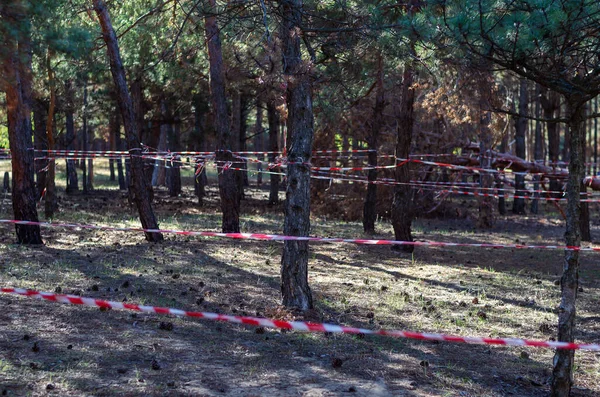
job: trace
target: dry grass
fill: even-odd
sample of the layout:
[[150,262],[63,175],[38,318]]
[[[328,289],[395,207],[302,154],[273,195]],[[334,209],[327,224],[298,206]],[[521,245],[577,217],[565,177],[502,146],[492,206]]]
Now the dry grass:
[[[62,305],[0,295],[0,391],[10,395],[118,395],[133,396],[226,395],[239,396],[278,395],[335,396],[339,395],[458,396],[547,396],[552,350],[475,346],[344,335],[309,334],[268,330],[263,333],[250,327]],[[300,318],[374,328],[380,327],[481,336],[505,336],[548,340],[556,334],[559,287],[555,284],[562,267],[562,251],[419,248],[413,256],[394,253],[388,247],[322,244],[312,244],[309,275],[317,308]],[[275,242],[237,241],[169,236],[163,244],[145,244],[142,235],[99,231],[44,229],[45,247],[26,247],[13,245],[12,229],[0,227],[0,284],[78,294],[113,300],[122,300],[194,310],[281,317],[294,316],[279,306],[279,263],[282,245]],[[562,242],[562,224],[545,217],[501,219],[492,231],[474,231],[469,221],[417,220],[415,238],[441,241],[555,244]],[[127,209],[127,199],[117,191],[102,190],[89,197],[60,195],[62,211],[54,220],[138,226],[134,212]],[[189,191],[183,197],[169,199],[164,191],[157,193],[156,206],[162,227],[198,230],[218,230],[220,217],[217,211],[218,198],[213,187],[206,207],[198,209]],[[596,342],[600,336],[600,315],[598,309],[600,269],[594,268],[596,255],[583,253],[577,341]],[[281,209],[264,206],[266,192],[255,190],[243,206],[243,231],[281,232]],[[600,394],[600,354],[578,351],[574,396],[591,396]],[[314,235],[362,237],[360,224],[313,219]],[[380,237],[391,238],[390,226],[379,224]],[[97,176],[98,186],[109,186],[105,171]],[[11,218],[5,206],[0,218]],[[332,366],[334,359],[342,360],[339,369]],[[32,351],[35,342],[40,350]]]

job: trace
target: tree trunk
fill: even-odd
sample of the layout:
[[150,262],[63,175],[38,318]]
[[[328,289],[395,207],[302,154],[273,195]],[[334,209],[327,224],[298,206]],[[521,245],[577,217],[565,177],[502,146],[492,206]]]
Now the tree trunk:
[[[569,174],[567,186],[567,198],[568,196],[565,242],[567,246],[579,247],[581,242],[580,227],[580,184],[584,174],[584,165],[582,147],[582,139],[585,132],[584,127],[585,119],[583,103],[577,103],[567,98],[567,111],[570,134],[570,144],[571,158],[569,164]],[[564,342],[574,342],[576,309],[576,300],[578,291],[579,269],[579,251],[573,250],[565,250],[565,260],[561,282],[561,302],[559,308],[558,333],[558,340]],[[572,385],[573,377],[574,350],[557,349],[555,354],[551,388],[551,396],[556,397],[565,397],[569,395]]]
[[[254,134],[254,152],[260,152],[264,151],[264,141],[263,118],[263,110],[260,99],[256,98],[256,120]],[[262,172],[262,163],[257,163],[257,185],[259,188],[262,184],[263,175]],[[264,156],[261,154],[257,154],[257,158],[260,162],[264,161]]]
[[[519,86],[519,116],[516,120],[515,125],[515,136],[516,156],[525,160],[526,150],[525,136],[527,131],[527,119],[524,117],[527,115],[528,101],[527,79],[521,78]],[[517,174],[515,177],[515,195],[522,196],[525,194],[525,176]],[[519,198],[515,197],[513,203],[513,214],[525,215],[525,202],[523,198]]]
[[[491,87],[493,78],[489,70],[485,70],[481,80],[479,104],[480,109],[479,132],[480,145],[479,146],[481,162],[481,167],[485,169],[490,169],[492,162],[491,153],[493,136],[490,129],[491,119],[490,105],[489,101],[492,94],[492,89]],[[491,228],[494,224],[493,201],[493,197],[479,197],[479,214],[477,222],[477,227],[482,228]],[[479,179],[480,187],[484,189],[489,189],[493,187],[493,176],[489,173],[482,173]],[[490,190],[483,190],[484,192]]]
[[[269,151],[271,152],[269,155],[269,163],[275,164],[279,149],[279,125],[280,127],[279,113],[273,102],[269,101],[267,104],[267,113],[269,129]],[[273,172],[270,176],[270,191],[268,205],[276,205],[279,201],[280,174],[276,174],[282,171],[279,167],[275,167],[269,171]]]
[[[590,219],[589,202],[580,202],[580,227],[581,239],[582,241],[591,242],[592,240],[590,226]],[[582,158],[583,168],[583,175],[586,175],[585,167],[586,159],[586,123],[584,122],[580,139],[580,149]],[[582,179],[580,182],[580,198],[587,199],[587,186]]]
[[[302,64],[300,45],[303,0],[292,0],[282,3],[282,41],[283,71],[287,86],[286,100],[288,112],[287,122],[289,135],[287,145],[288,159],[284,230],[284,235],[301,236],[308,236],[310,232],[310,164],[313,136],[313,116],[311,87],[309,77],[309,68]],[[312,295],[308,283],[308,268],[309,246],[307,241],[285,241],[281,264],[281,288],[284,306],[307,310],[313,307]]]
[[563,142],[564,142],[562,153],[562,161],[564,162],[568,162],[570,157],[570,129],[569,124],[568,124],[564,126],[564,138]]
[[[506,204],[506,200],[503,193],[504,184],[499,174],[495,174],[496,182],[496,186],[498,190],[499,194],[498,203],[498,211],[500,215],[507,215]],[[506,153],[508,145],[509,129],[508,127],[503,134],[500,146],[500,153]]]
[[[243,127],[242,126],[243,113],[242,106],[242,96],[239,90],[235,90],[232,95],[231,120],[231,128],[233,135],[233,142],[232,151],[241,151],[243,143],[241,139]],[[238,170],[239,171],[235,171],[235,178],[239,200],[244,199],[244,185],[243,172]],[[238,158],[236,158],[233,163],[233,167],[238,168],[244,168],[242,161]]]
[[[168,174],[168,181],[169,197],[176,197],[182,193],[181,177],[181,173],[180,169],[181,165],[181,157],[176,155],[167,170]],[[178,115],[176,115],[169,130],[168,143],[170,151],[180,151],[180,131],[181,121]]]
[[3,184],[2,193],[6,193],[10,192],[10,179],[9,172],[7,171],[5,172],[4,173],[3,180]]
[[[123,151],[124,147],[121,136],[121,116],[117,108],[116,107],[110,118],[114,120],[114,129],[116,150]],[[121,157],[116,159],[117,170],[117,174],[119,186],[119,190],[126,190],[127,186],[124,173],[123,165],[123,161]]]
[[[413,191],[410,185],[410,162],[395,168],[395,180],[400,183],[395,187],[393,197],[391,218],[395,236],[395,240],[413,242],[411,228],[413,217]],[[411,66],[406,65],[403,74],[400,104],[397,121],[397,127],[396,155],[397,159],[408,159],[410,155],[410,151],[414,124],[414,110],[415,90],[413,86],[414,80],[414,72]],[[392,249],[412,253],[414,250],[414,245],[398,245]],[[396,160],[398,165],[401,160]]]
[[[111,151],[121,151],[120,126],[120,121],[118,115],[113,111],[109,116],[109,133],[111,137]],[[119,183],[119,189],[125,190],[124,183],[123,167],[121,157],[114,158],[113,164],[116,172],[116,178]]]
[[[49,152],[55,149],[54,131],[54,119],[56,104],[55,77],[54,71],[51,66],[52,53],[49,49],[47,56],[47,63],[48,77],[50,89],[50,101],[48,111],[48,116],[46,120],[46,135],[48,143]],[[56,171],[56,160],[52,157],[49,160],[48,170],[46,179],[45,210],[45,217],[50,220],[58,209],[56,193],[55,179]],[[52,153],[48,153],[51,156],[55,155]]]
[[[598,119],[597,116],[594,120],[593,144],[593,154],[594,158],[593,175],[596,176],[598,175]],[[598,113],[598,98],[597,96],[594,100],[594,113]]]
[[[68,79],[65,84],[65,100],[66,104],[65,108],[66,126],[66,133],[65,137],[66,141],[66,149],[70,151],[75,150],[75,140],[74,117],[74,104],[72,82]],[[75,163],[75,160],[66,160],[67,180],[66,194],[71,194],[78,191],[78,181]]]
[[[30,30],[30,21],[26,15],[21,14],[21,8],[11,3],[5,6],[4,12],[9,16],[8,21],[14,21],[15,26],[7,26],[18,32],[18,39],[15,35],[2,33],[4,29],[0,26],[0,32],[4,36],[2,58],[4,68],[3,77],[0,81],[6,94],[9,145],[11,150],[12,178],[12,200],[14,219],[38,222],[38,216],[36,206],[36,196],[34,178],[34,153],[32,145],[31,107],[32,95],[32,84]],[[27,225],[15,225],[17,242],[21,244],[43,244],[39,226]]]
[[[383,78],[384,80],[383,62],[383,58],[380,52],[378,59],[378,68],[377,75],[375,104],[373,110],[373,117],[371,123],[371,127],[370,134],[367,140],[368,149],[372,150],[368,153],[368,163],[373,166],[377,166],[377,157],[378,141],[383,121],[383,113],[385,106],[384,89]],[[365,233],[371,234],[375,234],[375,226],[377,215],[377,185],[374,183],[368,183],[363,210],[363,229]],[[377,178],[377,169],[372,169],[368,171],[368,182],[374,182]]]
[[[534,153],[534,159],[536,163],[543,163],[544,159],[543,146],[542,125],[540,121],[535,121]],[[539,210],[539,200],[537,199],[540,195],[538,191],[540,187],[541,176],[537,175],[534,178],[534,191],[536,191],[535,195],[536,199],[533,200],[531,204],[531,214],[538,214]],[[541,91],[540,86],[536,83],[535,92],[535,116],[539,119],[541,115],[540,108],[540,97]]]
[[[239,142],[239,151],[247,151],[247,134],[248,126],[247,122],[249,106],[249,97],[245,94],[241,95],[240,108],[240,119]],[[241,160],[241,167],[244,171],[237,172],[241,175],[241,187],[239,191],[242,200],[244,197],[244,187],[249,186],[248,169],[247,161],[245,160]],[[242,157],[246,157],[244,154]]]
[[[87,161],[87,188],[88,192],[94,190],[94,163],[93,158],[88,158]],[[94,137],[93,129],[88,126],[87,130],[88,138],[92,138],[88,146],[92,151],[97,150],[96,141],[93,137]],[[86,160],[82,160],[85,162]]]
[[[206,140],[205,136],[206,132],[204,129],[203,122],[204,115],[208,110],[203,99],[200,95],[196,95],[194,99],[194,108],[195,118],[194,131],[195,135],[192,146],[194,151],[206,151]],[[199,173],[195,174],[195,181],[194,186],[199,205],[203,206],[203,199],[206,195],[207,176],[206,175],[206,167],[202,166]]]
[[[144,116],[145,112],[144,108],[143,87],[141,78],[137,77],[132,81],[130,89],[131,89],[131,97],[136,126],[137,126],[137,137],[138,143],[144,136],[144,141],[147,141],[144,132],[148,130],[147,126],[145,124]],[[151,160],[141,159],[143,177],[146,185],[149,190],[149,200],[152,202],[154,195],[152,184],[152,179],[154,167],[154,162]]]
[[[157,148],[158,152],[166,152],[168,148],[167,145],[167,138],[169,126],[168,125],[168,111],[165,99],[163,97],[160,101],[160,133]],[[153,172],[152,181],[153,186],[166,186],[166,165],[164,159],[156,160],[155,161]]]
[[[219,29],[217,25],[216,12],[207,12],[205,19],[205,32],[209,58],[211,100],[215,117],[216,130],[218,138],[216,158],[219,165],[223,165],[234,160],[231,153],[232,143],[232,135],[230,129],[226,99],[224,71]],[[235,172],[231,169],[221,169],[218,176],[222,215],[222,232],[240,232],[239,219],[240,201],[235,176]],[[210,8],[214,11],[216,4],[216,0],[209,0]]]
[[[87,151],[89,147],[88,142],[88,131],[87,114],[88,100],[87,81],[84,81],[83,94],[83,117],[82,130],[81,134],[82,140],[81,146],[83,151]],[[82,159],[81,163],[83,191],[86,195],[90,190],[86,160]]]
[[[46,134],[47,105],[42,99],[35,99],[33,103],[34,121],[34,147],[36,151],[35,157],[44,157],[48,156],[48,142]],[[45,195],[47,171],[49,163],[48,159],[43,159],[34,161],[34,165],[36,174],[36,197],[38,201]]]
[[[558,128],[558,123],[549,121],[546,124],[548,136],[548,157],[551,164],[556,167],[559,160],[560,148],[560,132]],[[542,88],[540,99],[543,110],[543,116],[547,119],[552,119],[558,116],[560,98],[558,94],[545,88]],[[550,178],[550,191],[556,192],[558,193],[552,197],[558,198],[562,189],[561,182],[555,178]]]
[[[116,133],[114,125],[114,119],[113,115],[109,115],[109,150],[114,152],[116,149]],[[116,178],[115,166],[116,160],[112,158],[109,158],[109,171],[110,175],[109,180],[115,182]]]
[[[125,73],[119,51],[117,39],[106,7],[102,0],[93,0],[94,7],[100,21],[104,40],[107,46],[111,70],[117,93],[127,138],[130,153],[140,155],[141,151],[137,126],[132,101],[127,88]],[[137,207],[141,222],[144,229],[159,229],[158,225],[151,206],[151,196],[152,190],[144,177],[143,161],[141,157],[130,155],[131,173],[130,196]],[[162,241],[163,237],[161,233],[145,232],[146,240],[155,242]]]

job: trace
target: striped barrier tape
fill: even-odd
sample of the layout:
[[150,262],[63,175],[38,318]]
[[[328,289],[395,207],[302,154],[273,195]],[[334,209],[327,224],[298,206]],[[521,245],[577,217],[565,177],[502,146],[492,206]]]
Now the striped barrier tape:
[[600,344],[583,344],[568,342],[542,341],[513,338],[494,338],[448,335],[444,334],[382,329],[376,330],[323,323],[316,323],[300,321],[289,321],[246,316],[237,316],[205,312],[186,311],[178,309],[134,304],[130,303],[109,301],[80,296],[59,294],[15,288],[6,288],[2,287],[0,292],[10,294],[41,299],[53,302],[110,309],[131,310],[131,311],[188,317],[246,325],[309,332],[375,335],[398,338],[414,339],[419,340],[491,345],[547,348],[556,349],[600,351]]
[[85,224],[65,223],[52,223],[21,220],[0,220],[0,224],[10,224],[32,226],[38,226],[48,228],[64,228],[117,231],[124,232],[161,233],[189,236],[196,236],[235,239],[243,239],[269,241],[299,241],[333,243],[346,243],[362,245],[422,246],[441,247],[469,247],[503,249],[544,249],[600,252],[600,247],[563,246],[553,245],[496,244],[490,243],[460,243],[429,241],[404,241],[380,239],[355,239],[328,237],[295,236],[257,233],[233,233],[202,231],[191,231],[160,229],[150,229],[126,227],[117,227]]

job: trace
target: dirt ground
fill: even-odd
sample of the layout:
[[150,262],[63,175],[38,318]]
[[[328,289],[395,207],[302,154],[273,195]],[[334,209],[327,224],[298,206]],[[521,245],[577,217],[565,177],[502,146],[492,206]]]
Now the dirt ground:
[[[13,227],[0,226],[0,285],[76,294],[105,299],[193,310],[328,322],[370,328],[387,328],[478,336],[526,338],[544,340],[555,338],[560,288],[557,284],[563,261],[562,251],[421,247],[412,255],[395,253],[388,247],[341,244],[312,244],[309,275],[316,306],[315,310],[297,315],[280,308],[279,279],[280,243],[169,236],[162,244],[147,244],[141,234],[102,231],[43,229],[44,246],[15,246]],[[547,396],[553,351],[544,349],[479,346],[373,337],[286,332],[198,320],[73,306],[3,295],[0,302],[0,395],[17,396],[265,396]],[[492,231],[476,231],[471,220],[416,220],[414,238],[431,241],[563,244],[564,222],[548,210],[544,216],[500,217]],[[90,195],[60,196],[61,211],[53,221],[109,225],[138,226],[134,210],[129,210],[124,192],[104,189]],[[198,208],[189,189],[179,198],[168,198],[163,188],[157,192],[155,204],[162,228],[219,231],[218,196],[213,184],[206,206]],[[578,307],[577,342],[597,343],[600,338],[600,270],[596,253],[582,253],[581,289]],[[242,208],[242,229],[246,232],[281,233],[283,218],[281,208],[266,207],[267,190],[252,189]],[[577,351],[574,396],[600,395],[600,353]],[[313,235],[364,238],[360,224],[313,217]],[[377,237],[392,238],[391,226],[380,222]],[[12,218],[5,197],[0,210],[1,219]],[[594,225],[593,236],[600,237],[600,229]]]

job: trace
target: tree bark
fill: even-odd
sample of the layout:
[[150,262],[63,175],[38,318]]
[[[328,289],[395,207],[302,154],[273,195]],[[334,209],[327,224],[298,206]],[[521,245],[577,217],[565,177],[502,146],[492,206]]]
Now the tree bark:
[[[383,63],[383,57],[381,52],[378,57],[378,65],[376,85],[376,94],[371,125],[370,134],[367,140],[368,147],[371,151],[368,154],[368,161],[369,165],[377,166],[377,157],[378,141],[383,121],[383,113],[385,106],[384,87],[383,80],[384,76]],[[373,183],[368,183],[363,210],[363,229],[365,233],[371,234],[375,234],[375,226],[377,215],[377,184]],[[377,179],[377,169],[372,169],[368,171],[368,181],[372,182]]]
[[[137,126],[132,101],[127,88],[125,73],[119,51],[117,39],[105,4],[102,0],[94,0],[94,8],[99,18],[104,40],[107,46],[111,69],[126,133],[130,153],[131,173],[130,195],[138,210],[143,229],[159,229],[151,204],[151,188],[144,177],[143,161],[139,155],[141,151]],[[151,232],[145,232],[146,240],[155,242],[162,241],[163,237],[161,233]]]
[[[210,12],[205,15],[205,32],[209,58],[211,100],[215,117],[215,123],[218,140],[216,158],[217,163],[222,166],[234,160],[231,151],[233,144],[228,115],[225,87],[225,78],[220,37],[220,31],[217,24],[216,13],[216,0],[209,0]],[[218,179],[222,213],[222,232],[240,232],[239,222],[240,200],[237,187],[235,173],[232,169],[221,169],[218,175]]]
[[[585,132],[584,125],[585,121],[584,104],[576,102],[567,97],[567,113],[569,120],[571,158],[569,164],[569,174],[567,186],[567,194],[568,200],[565,239],[566,246],[579,247],[581,242],[580,215],[581,210],[580,201],[580,186],[584,173],[584,164],[582,148],[583,136]],[[565,260],[561,282],[561,300],[559,308],[558,331],[558,341],[573,342],[574,337],[576,310],[576,300],[578,291],[579,271],[579,251],[573,250],[565,250]],[[569,396],[573,381],[572,377],[573,373],[574,351],[557,349],[554,358],[554,364],[551,387],[551,396],[556,397]]]
[[[32,95],[32,84],[30,30],[30,20],[14,2],[9,2],[5,7],[4,11],[8,16],[9,25],[14,22],[14,26],[7,26],[18,32],[17,37],[12,33],[4,32],[5,27],[0,27],[0,32],[4,36],[2,56],[2,61],[4,68],[3,77],[0,81],[6,94],[9,144],[11,150],[12,178],[12,200],[14,219],[38,222],[34,176],[34,153],[32,145],[31,107]],[[27,225],[15,225],[17,240],[18,244],[43,244],[39,226]]]
[[[527,113],[529,98],[528,100],[527,79],[521,78],[519,86],[519,116],[516,120],[515,125],[515,136],[516,156],[522,159],[525,159],[526,145],[525,138],[527,130],[527,119],[524,117]],[[515,183],[516,195],[521,196],[525,194],[525,176],[517,174],[515,177]],[[525,200],[522,198],[514,198],[513,205],[513,214],[525,215]]]
[[[395,236],[395,240],[413,242],[411,228],[413,217],[413,191],[410,185],[410,163],[395,168],[395,180],[401,184],[396,185],[393,198],[391,218]],[[414,80],[414,72],[411,66],[407,64],[404,70],[402,84],[400,104],[397,121],[397,127],[396,156],[399,159],[409,159],[414,123],[414,110],[415,90],[413,86]],[[411,253],[414,251],[414,245],[401,245],[393,247],[393,249]],[[401,160],[396,160],[398,164]]]
[[[283,70],[287,85],[286,101],[288,112],[287,124],[289,133],[287,147],[288,159],[284,230],[284,235],[301,236],[308,236],[310,232],[310,164],[313,136],[313,114],[311,88],[309,77],[310,68],[302,62],[300,48],[303,0],[292,0],[282,3],[282,44]],[[312,294],[308,282],[308,266],[309,246],[307,241],[285,241],[281,264],[281,287],[283,304],[287,307],[305,310],[313,308]]]
[[[269,129],[269,151],[271,152],[269,155],[269,163],[275,164],[277,156],[277,152],[279,151],[279,130],[280,123],[279,114],[273,102],[269,101],[267,104],[267,113]],[[270,176],[270,191],[268,205],[275,205],[279,203],[280,175],[276,173],[282,172],[279,167],[275,167],[269,171],[273,172]]]
[[[72,82],[68,79],[65,83],[65,100],[66,104],[65,108],[66,126],[66,133],[65,137],[66,141],[66,149],[70,151],[75,150],[75,140],[74,117],[74,104]],[[67,182],[66,193],[71,194],[79,190],[76,168],[74,160],[66,160]]]

